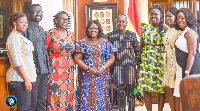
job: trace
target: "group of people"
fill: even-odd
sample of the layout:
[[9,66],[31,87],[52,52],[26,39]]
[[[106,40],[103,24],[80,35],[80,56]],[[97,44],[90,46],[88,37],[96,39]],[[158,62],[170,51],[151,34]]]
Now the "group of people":
[[[140,46],[137,40],[136,33],[126,30],[127,18],[125,14],[120,14],[114,19],[117,26],[116,30],[107,34],[106,40],[99,20],[90,20],[86,28],[86,38],[75,43],[75,38],[73,32],[66,30],[69,18],[67,13],[63,11],[57,13],[53,18],[55,28],[46,31],[38,24],[42,20],[43,14],[42,7],[38,4],[33,4],[30,8],[30,21],[28,22],[26,15],[21,12],[13,13],[9,19],[9,24],[15,27],[7,39],[6,45],[11,66],[6,74],[6,78],[8,83],[9,89],[13,91],[18,100],[17,107],[17,111],[45,111],[45,107],[50,111],[72,111],[76,109],[79,111],[111,111],[112,107],[110,100],[108,86],[111,81],[115,85],[117,96],[116,100],[119,107],[119,111],[125,111],[128,104],[128,111],[135,111],[135,100],[134,89],[136,82],[139,90],[144,92],[144,99],[147,111],[152,111],[152,97],[151,92],[158,92],[158,110],[162,111],[165,101],[165,93],[169,94],[169,103],[172,111],[180,111],[179,88],[179,84],[181,79],[190,75],[200,73],[199,65],[198,36],[195,30],[197,23],[195,16],[190,9],[182,8],[178,10],[172,6],[165,12],[166,26],[163,22],[164,11],[157,5],[153,6],[149,11],[151,24],[146,24],[142,23],[141,30],[141,35]],[[78,102],[78,107],[74,109],[74,84],[75,62],[78,66],[78,80],[80,91]],[[138,81],[135,79],[139,76]]]
[[30,20],[28,23],[27,16],[22,12],[16,12],[11,15],[9,19],[10,25],[15,27],[7,39],[6,47],[8,55],[11,65],[6,75],[6,79],[8,83],[9,90],[12,90],[18,100],[17,103],[17,111],[45,111],[46,108],[50,111],[58,111],[56,110],[65,111],[73,111],[74,85],[74,73],[75,65],[72,55],[75,49],[75,39],[74,34],[66,29],[68,22],[69,18],[67,13],[63,11],[57,13],[54,17],[54,24],[56,28],[53,28],[48,31],[44,31],[44,29],[38,24],[42,20],[43,14],[42,7],[38,4],[32,4],[29,11],[30,16]]
[[180,111],[180,90],[179,88],[180,82],[183,78],[193,74],[200,74],[199,63],[200,63],[199,58],[199,38],[196,31],[197,21],[195,16],[190,9],[186,8],[181,8],[177,10],[175,7],[171,7],[166,10],[165,15],[166,24],[163,24],[163,17],[162,19],[164,13],[161,7],[157,5],[155,5],[149,9],[149,18],[152,24],[146,24],[142,23],[141,30],[141,39],[140,43],[141,59],[140,69],[139,73],[138,86],[139,90],[144,92],[144,100],[146,107],[147,111],[152,111],[152,92],[158,92],[158,111],[162,111],[165,103],[166,93],[168,94],[168,100],[170,105],[171,111]]

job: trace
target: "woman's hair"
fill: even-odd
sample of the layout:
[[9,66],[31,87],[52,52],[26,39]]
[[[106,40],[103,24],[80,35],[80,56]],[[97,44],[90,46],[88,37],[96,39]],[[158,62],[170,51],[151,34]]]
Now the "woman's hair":
[[194,28],[198,25],[197,20],[195,16],[192,11],[188,8],[180,8],[182,9],[178,9],[175,16],[175,25],[174,25],[176,30],[183,30],[178,26],[177,21],[177,17],[178,13],[183,12],[184,13],[187,24],[187,26],[193,29],[196,29]]
[[60,11],[54,16],[53,20],[54,24],[55,27],[57,24],[55,21],[55,19],[58,19],[59,15],[64,14],[66,14],[68,16],[68,20],[69,18],[68,14],[64,11]]
[[9,18],[9,25],[14,26],[13,24],[14,20],[16,22],[19,18],[23,17],[27,17],[26,16],[23,12],[16,12],[12,14]]
[[99,30],[98,33],[97,37],[99,38],[104,36],[103,30],[101,25],[99,21],[97,20],[90,20],[87,25],[86,30],[86,35],[89,39],[90,37],[88,29],[90,28],[90,27],[92,23],[96,24],[97,25]]
[[164,12],[166,13],[168,11],[175,16],[176,15],[176,11],[179,10],[175,7],[171,7],[169,8]]
[[159,26],[159,31],[160,33],[163,29],[163,18],[162,18],[164,13],[163,9],[158,5],[155,5],[149,9],[149,13],[152,9],[158,9],[159,10],[161,15],[162,15],[160,19]]

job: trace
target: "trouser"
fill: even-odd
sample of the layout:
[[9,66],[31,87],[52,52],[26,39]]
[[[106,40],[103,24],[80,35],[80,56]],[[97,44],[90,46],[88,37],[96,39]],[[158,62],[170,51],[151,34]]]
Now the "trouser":
[[119,111],[127,111],[126,109],[126,105],[128,105],[128,111],[135,111],[135,102],[134,89],[134,85],[130,84],[125,84],[127,85],[123,84],[118,84],[120,85],[116,85],[117,99],[117,103],[119,107]]
[[16,97],[18,101],[17,102],[17,111],[30,111],[31,105],[31,92],[28,92],[24,89],[26,89],[25,86],[24,82],[20,82],[14,81],[12,82],[8,82],[8,85],[9,91],[13,91],[15,96]]
[[48,78],[47,78],[49,74],[38,74],[37,77],[37,81],[36,81],[34,86],[33,84],[33,89],[31,93],[31,111],[45,111],[45,109],[46,105],[45,105],[47,98],[47,84]]

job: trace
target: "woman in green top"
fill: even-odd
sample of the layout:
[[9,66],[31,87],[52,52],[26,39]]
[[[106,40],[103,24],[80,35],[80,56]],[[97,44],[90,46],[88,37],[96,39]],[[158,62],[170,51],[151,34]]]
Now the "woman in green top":
[[141,63],[140,67],[138,83],[138,87],[140,91],[144,91],[144,99],[147,110],[148,111],[152,111],[152,97],[151,92],[158,92],[158,111],[162,111],[164,105],[165,97],[165,88],[162,83],[163,69],[164,71],[163,63],[162,52],[164,51],[163,38],[165,34],[169,27],[167,25],[163,25],[163,21],[162,17],[164,13],[161,7],[157,5],[154,5],[154,6],[150,8],[149,13],[151,24],[146,24],[142,23],[141,30],[141,39],[140,50],[142,54],[141,57]]

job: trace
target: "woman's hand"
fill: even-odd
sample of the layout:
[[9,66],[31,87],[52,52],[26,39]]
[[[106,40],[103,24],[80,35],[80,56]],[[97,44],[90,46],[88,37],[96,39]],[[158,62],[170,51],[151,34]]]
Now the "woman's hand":
[[97,74],[97,70],[94,68],[90,68],[89,71],[89,73],[93,74]]
[[97,74],[101,74],[105,71],[103,67],[101,67],[97,70]]
[[[28,91],[26,92],[31,92],[32,88],[32,85],[24,71],[23,66],[21,65],[19,66],[16,67],[16,68],[20,76],[23,78],[25,86],[26,88],[24,89]],[[33,83],[33,85],[34,85],[34,84]]]
[[185,77],[188,77],[189,75],[189,73],[185,73]]
[[25,80],[25,83],[24,81],[26,89],[24,89],[28,91],[26,92],[31,92],[32,88],[32,85],[30,81],[29,80]]

